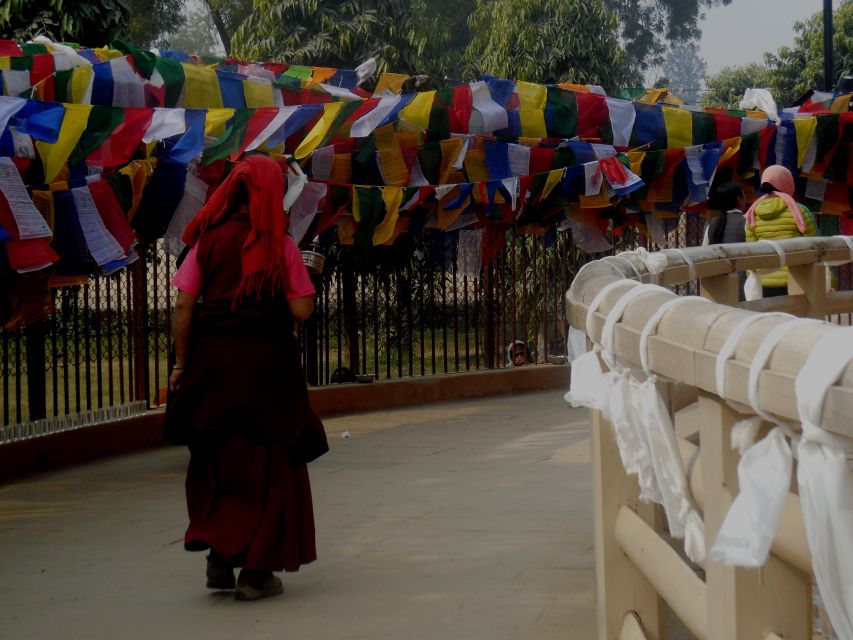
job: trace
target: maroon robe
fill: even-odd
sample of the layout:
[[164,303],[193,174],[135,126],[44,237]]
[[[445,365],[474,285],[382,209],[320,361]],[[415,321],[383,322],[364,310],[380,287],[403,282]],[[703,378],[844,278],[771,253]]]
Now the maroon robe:
[[292,571],[316,559],[312,500],[306,464],[329,450],[321,421],[311,408],[288,304],[281,294],[233,301],[241,279],[241,248],[250,229],[248,214],[242,210],[206,231],[199,240],[198,259],[203,276],[201,296],[191,325],[188,355],[179,389],[167,405],[166,431],[169,441],[186,443],[192,452],[185,486],[190,523],[185,536],[185,548],[192,551],[212,548],[233,565],[255,570]]

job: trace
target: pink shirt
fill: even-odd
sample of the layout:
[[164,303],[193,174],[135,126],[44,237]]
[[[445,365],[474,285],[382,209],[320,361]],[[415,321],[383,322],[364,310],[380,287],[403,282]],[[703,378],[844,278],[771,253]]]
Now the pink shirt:
[[[285,295],[287,300],[311,296],[316,293],[302,258],[301,253],[291,237],[285,235],[285,254],[286,264]],[[185,259],[171,280],[172,286],[187,294],[198,297],[201,293],[203,275],[197,259],[198,243],[192,246]]]

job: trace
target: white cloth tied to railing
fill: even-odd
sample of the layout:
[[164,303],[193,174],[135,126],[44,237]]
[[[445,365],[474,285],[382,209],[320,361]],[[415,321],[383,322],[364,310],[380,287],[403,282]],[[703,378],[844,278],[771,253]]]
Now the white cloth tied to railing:
[[837,381],[853,357],[853,327],[830,331],[815,345],[795,382],[798,409],[803,431],[798,447],[798,486],[807,538],[815,577],[830,620],[839,637],[846,640],[853,639],[853,524],[853,472],[848,468],[845,449],[852,447],[851,440],[829,433],[820,427],[826,393]]
[[759,377],[776,346],[790,331],[808,324],[822,323],[822,321],[808,318],[793,318],[772,329],[759,346],[750,366],[748,382],[748,401],[753,411],[761,418],[777,425],[765,438],[750,447],[742,456],[738,465],[739,492],[726,515],[709,554],[711,561],[738,566],[760,567],[766,562],[790,487],[793,456],[785,435],[793,436],[790,427],[759,407],[758,388]]
[[[685,539],[685,551],[692,560],[701,563],[705,557],[704,527],[701,516],[691,498],[669,411],[658,390],[657,379],[648,367],[648,341],[664,314],[675,306],[687,302],[708,301],[697,297],[675,298],[661,305],[644,328],[641,338],[640,349],[645,376],[624,363],[618,361],[613,352],[616,326],[630,303],[640,296],[669,291],[657,285],[621,280],[607,285],[597,294],[588,308],[586,326],[590,327],[603,300],[614,288],[627,285],[628,289],[608,312],[601,334],[600,346],[577,359],[573,364],[571,389],[565,398],[575,406],[585,406],[601,410],[604,417],[612,424],[617,445],[626,473],[637,474],[641,500],[663,504],[672,537]],[[610,371],[602,372],[599,355],[608,365]]]

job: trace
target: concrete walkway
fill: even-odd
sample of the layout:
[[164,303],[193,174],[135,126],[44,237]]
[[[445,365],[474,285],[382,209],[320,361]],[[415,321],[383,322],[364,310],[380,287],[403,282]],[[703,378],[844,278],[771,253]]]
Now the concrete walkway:
[[585,411],[568,409],[560,393],[551,391],[378,412],[326,420],[333,450],[311,466],[318,534],[319,561],[284,577],[284,596],[249,604],[204,588],[204,555],[183,552],[182,537],[186,523],[182,481],[188,455],[180,448],[158,449],[0,485],[0,638],[161,638],[165,639],[288,638],[303,640],[594,638],[594,570],[588,428]]

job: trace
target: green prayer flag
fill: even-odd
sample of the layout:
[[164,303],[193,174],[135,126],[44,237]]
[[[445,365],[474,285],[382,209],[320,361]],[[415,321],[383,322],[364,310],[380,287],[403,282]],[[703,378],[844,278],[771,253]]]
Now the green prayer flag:
[[83,160],[98,147],[104,143],[124,119],[124,109],[118,107],[94,105],[90,111],[86,127],[69,158],[69,164],[73,165]]
[[176,60],[166,58],[158,57],[156,61],[156,69],[163,78],[165,85],[165,107],[176,107],[183,91],[185,80],[184,70],[180,63]]
[[254,113],[254,109],[238,109],[235,112],[224,134],[218,138],[208,147],[204,150],[202,158],[202,164],[206,165],[223,158],[233,153],[239,152],[242,143],[244,139],[248,123]]
[[548,127],[549,135],[562,138],[571,138],[577,135],[578,115],[577,98],[573,92],[550,85],[547,88],[546,121]]
[[713,114],[705,112],[692,112],[692,139],[694,145],[698,145],[713,142],[716,138],[716,121]]

